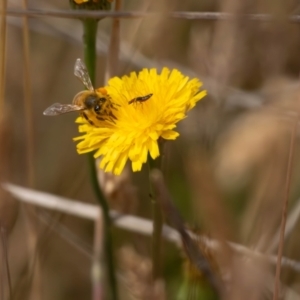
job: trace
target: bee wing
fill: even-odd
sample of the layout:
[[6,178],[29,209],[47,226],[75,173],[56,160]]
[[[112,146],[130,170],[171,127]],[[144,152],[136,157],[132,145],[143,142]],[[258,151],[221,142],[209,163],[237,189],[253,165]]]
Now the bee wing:
[[65,104],[55,103],[46,109],[43,113],[44,115],[49,116],[56,116],[62,114],[64,114],[70,112],[83,110],[84,108],[80,106],[72,104]]
[[79,58],[78,58],[75,63],[74,70],[74,74],[77,78],[81,79],[80,80],[85,86],[88,90],[93,91],[94,91],[94,88],[91,82],[91,80],[86,67],[83,61]]

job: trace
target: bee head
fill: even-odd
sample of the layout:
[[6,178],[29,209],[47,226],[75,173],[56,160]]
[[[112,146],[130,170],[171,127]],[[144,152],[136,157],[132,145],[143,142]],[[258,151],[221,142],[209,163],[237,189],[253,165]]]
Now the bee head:
[[87,109],[91,109],[96,105],[98,101],[98,97],[97,94],[91,94],[87,96],[86,97],[84,101],[85,106]]
[[85,98],[85,107],[88,109],[92,109],[96,112],[100,111],[103,104],[105,103],[106,99],[105,97],[100,97],[98,94],[94,93],[89,95]]

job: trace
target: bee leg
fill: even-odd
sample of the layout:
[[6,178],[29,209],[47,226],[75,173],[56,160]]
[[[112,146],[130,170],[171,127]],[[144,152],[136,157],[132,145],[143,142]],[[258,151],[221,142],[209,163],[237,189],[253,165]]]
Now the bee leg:
[[105,119],[101,117],[97,116],[96,117],[97,119],[101,121],[105,121]]
[[82,112],[81,114],[88,122],[89,120],[85,112]]
[[116,106],[120,107],[120,105],[115,103],[111,102],[109,106],[109,108],[116,110],[117,110],[117,107]]
[[88,118],[85,112],[82,112],[81,115],[88,121],[90,125],[95,126],[94,122]]
[[109,115],[110,117],[116,120],[117,120],[117,119],[111,111],[110,110]]
[[132,103],[136,102],[137,98],[135,98],[131,100],[127,103],[129,104],[133,104]]
[[116,124],[115,119],[114,120],[111,116],[107,116],[107,119],[105,120],[112,122],[114,124]]

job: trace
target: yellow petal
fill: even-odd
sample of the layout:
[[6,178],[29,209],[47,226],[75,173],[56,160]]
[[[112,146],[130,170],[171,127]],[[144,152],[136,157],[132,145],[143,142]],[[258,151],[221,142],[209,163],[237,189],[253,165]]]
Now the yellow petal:
[[152,139],[149,139],[147,143],[149,151],[150,154],[153,159],[157,158],[159,155],[159,149],[157,141],[153,141]]
[[161,136],[162,136],[162,138],[169,140],[175,140],[179,135],[179,133],[175,131],[169,130],[164,132],[163,132]]
[[133,172],[135,172],[140,171],[142,167],[142,163],[139,161],[135,161],[133,162],[132,163],[132,168]]

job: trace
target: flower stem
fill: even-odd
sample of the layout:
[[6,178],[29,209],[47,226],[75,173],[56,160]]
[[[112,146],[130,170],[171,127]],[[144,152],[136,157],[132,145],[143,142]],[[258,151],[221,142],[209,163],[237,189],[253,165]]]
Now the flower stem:
[[[161,265],[162,261],[161,251],[162,245],[162,239],[163,217],[161,208],[156,198],[151,182],[150,183],[150,195],[152,202],[153,225],[152,242],[152,276],[153,280],[160,278],[162,273],[162,269]],[[153,160],[149,155],[149,176],[152,169],[161,169],[161,160],[159,159]]]
[[95,67],[96,63],[96,37],[97,33],[98,21],[93,19],[84,19],[83,22],[84,30],[84,34],[83,38],[84,42],[84,58],[92,83],[95,84],[95,77],[96,71]]
[[154,200],[153,198],[153,235],[152,250],[153,272],[152,271],[153,277],[153,279],[157,279],[162,276],[161,275],[161,247],[162,233],[163,221],[161,209],[156,199]]
[[[105,198],[99,186],[97,175],[97,171],[94,156],[93,158],[93,153],[89,153],[88,156],[89,165],[91,182],[98,201],[101,207],[103,212],[104,224],[104,251],[107,271],[108,277],[108,282],[110,287],[110,291],[111,299],[116,300],[118,299],[117,286],[117,280],[116,282],[113,254],[112,240],[111,233],[111,225],[109,213],[109,208]],[[84,58],[92,83],[95,84],[96,44],[97,26],[98,21],[93,19],[84,19],[83,22],[84,30],[84,34],[83,38],[84,42]]]

